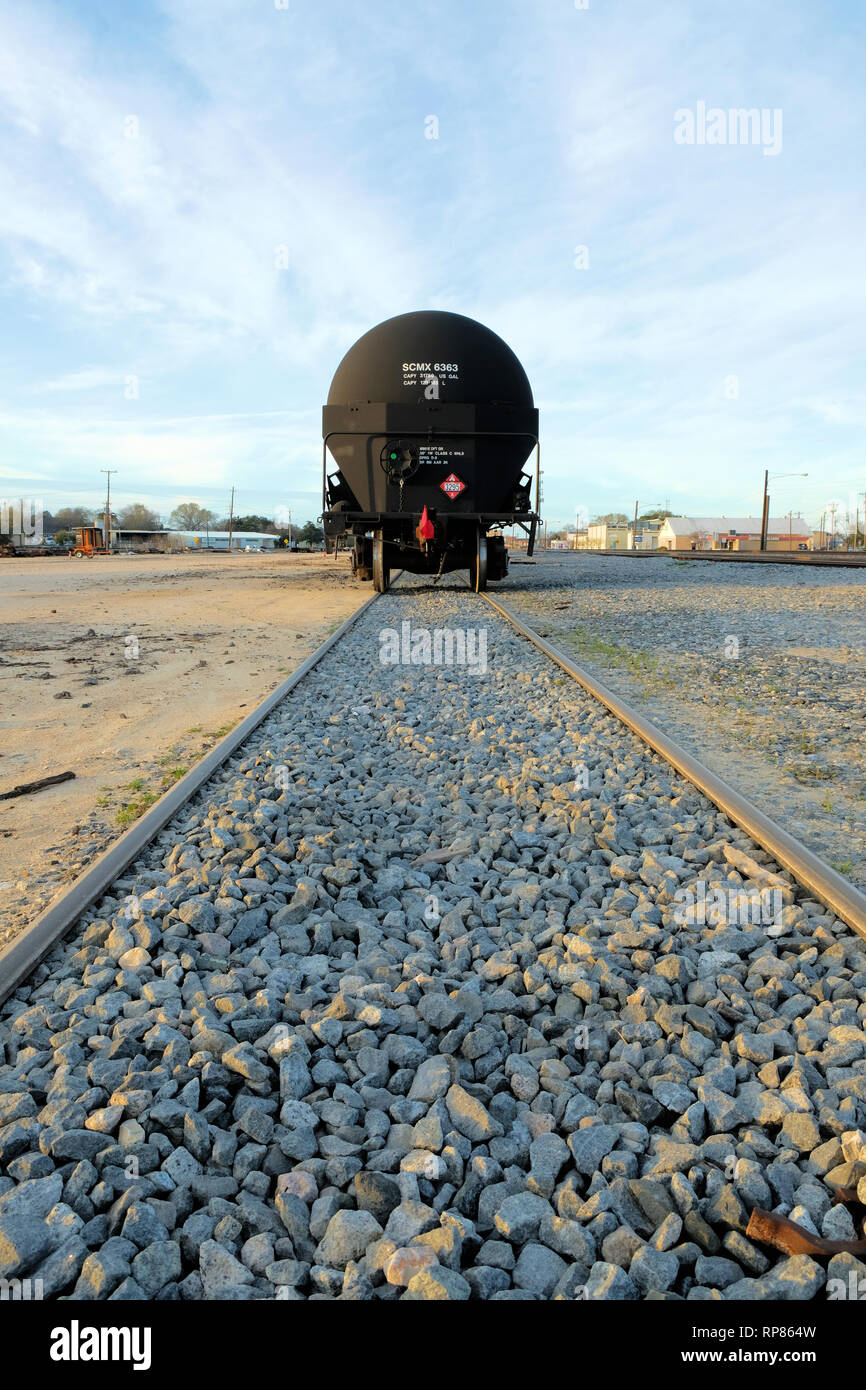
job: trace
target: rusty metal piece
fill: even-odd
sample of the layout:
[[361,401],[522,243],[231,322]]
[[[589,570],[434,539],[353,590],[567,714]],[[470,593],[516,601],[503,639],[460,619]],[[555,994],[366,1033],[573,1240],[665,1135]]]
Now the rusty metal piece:
[[805,1228],[787,1218],[756,1207],[751,1213],[746,1232],[748,1238],[770,1245],[789,1255],[806,1254],[812,1256],[831,1256],[843,1253],[858,1255],[866,1254],[866,1239],[852,1240],[831,1240],[816,1236]]

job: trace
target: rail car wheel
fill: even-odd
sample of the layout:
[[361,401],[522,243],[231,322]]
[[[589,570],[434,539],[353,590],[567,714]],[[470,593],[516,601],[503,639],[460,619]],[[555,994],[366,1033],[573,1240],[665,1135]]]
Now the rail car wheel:
[[372,577],[372,543],[370,539],[365,537],[357,537],[352,552],[352,568],[353,574],[358,580],[369,581]]
[[488,569],[487,536],[479,529],[476,539],[476,554],[470,566],[470,581],[472,589],[476,592],[483,592],[487,589]]
[[385,545],[381,533],[377,533],[373,540],[372,549],[372,557],[373,579],[374,588],[377,593],[383,593],[388,590],[390,582],[390,569],[385,560]]

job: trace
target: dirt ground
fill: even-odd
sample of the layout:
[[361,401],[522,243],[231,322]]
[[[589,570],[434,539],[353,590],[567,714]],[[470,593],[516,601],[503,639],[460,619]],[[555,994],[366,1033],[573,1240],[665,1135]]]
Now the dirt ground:
[[303,661],[345,617],[370,596],[371,586],[354,582],[347,556],[212,553],[169,556],[1,559],[0,568],[0,790],[72,769],[76,779],[0,803],[0,946],[36,915],[148,805]]

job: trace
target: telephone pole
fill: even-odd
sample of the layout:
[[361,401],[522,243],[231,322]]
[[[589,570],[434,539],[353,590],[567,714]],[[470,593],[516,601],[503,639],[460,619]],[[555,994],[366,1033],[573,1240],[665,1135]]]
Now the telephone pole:
[[107,475],[107,496],[104,517],[104,536],[103,541],[105,550],[109,551],[111,547],[110,542],[110,476],[119,470],[106,469],[101,471]]
[[235,487],[232,487],[230,510],[229,529],[228,548],[228,552],[231,553],[232,545],[233,519],[233,508]]

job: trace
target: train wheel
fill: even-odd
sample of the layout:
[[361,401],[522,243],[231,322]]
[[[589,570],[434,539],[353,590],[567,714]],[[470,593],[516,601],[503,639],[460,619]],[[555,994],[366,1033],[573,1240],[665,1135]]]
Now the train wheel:
[[368,537],[356,538],[352,554],[352,569],[354,577],[361,581],[369,581],[372,577],[372,542]]
[[476,552],[475,557],[470,567],[470,580],[471,586],[475,592],[484,592],[487,587],[488,570],[487,549],[487,536],[479,529],[476,540]]
[[390,568],[385,561],[385,545],[381,533],[377,533],[373,540],[372,551],[373,585],[376,592],[383,593],[388,590],[390,582]]

